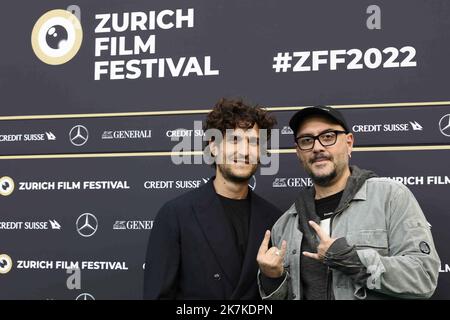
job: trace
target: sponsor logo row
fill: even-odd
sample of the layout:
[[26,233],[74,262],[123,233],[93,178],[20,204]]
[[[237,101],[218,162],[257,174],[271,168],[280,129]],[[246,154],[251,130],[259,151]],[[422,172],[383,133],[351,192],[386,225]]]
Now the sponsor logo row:
[[[53,260],[23,260],[19,259],[15,261],[7,254],[3,253],[0,253],[0,277],[4,276],[14,269],[18,271],[27,270],[66,270],[68,274],[72,274],[67,280],[67,288],[70,290],[81,289],[81,278],[80,276],[82,271],[100,271],[125,272],[129,270],[126,261],[75,261]],[[83,292],[74,294],[73,296],[75,300],[95,300],[93,293]],[[441,273],[446,273],[450,272],[450,264],[443,263],[438,271]],[[143,265],[143,269],[145,269],[145,265]],[[74,271],[78,269],[78,273]]]
[[[47,132],[31,133],[22,133],[8,134],[0,133],[0,143],[36,142],[53,141],[58,140],[56,135],[52,131]],[[101,136],[101,140],[124,140],[129,139],[133,140],[140,139],[148,139],[152,138],[152,130],[146,129],[142,129],[140,130],[108,130],[103,132]],[[68,141],[75,146],[83,146],[88,142],[90,135],[86,126],[82,125],[76,125],[70,129],[68,136]]]
[[[107,190],[128,190],[132,189],[132,185],[126,180],[106,181],[37,181],[15,182],[10,176],[0,177],[0,196],[10,196],[15,190],[21,192],[50,191]],[[187,190],[197,188],[209,181],[208,177],[195,180],[145,180],[142,186],[147,190],[154,190],[163,189],[161,190],[174,189]],[[387,177],[407,185],[450,185],[450,176],[443,176],[405,176]],[[271,186],[274,188],[299,188],[312,186],[312,179],[303,177],[275,177]],[[252,176],[249,183],[249,187],[254,191],[256,188],[256,177]]]
[[[59,230],[64,230],[61,223],[54,219],[43,221],[0,221],[0,230],[5,231],[9,230],[10,231],[36,231]],[[81,237],[90,237],[94,235],[99,228],[99,220],[93,213],[83,213],[77,217],[74,227],[71,225],[69,229],[76,231]],[[133,231],[140,230],[152,230],[154,221],[152,220],[116,220],[111,227],[114,230],[118,231],[129,230]]]
[[[15,190],[21,192],[48,191],[67,191],[90,190],[129,190],[133,188],[127,180],[77,181],[25,181],[15,182],[14,179],[8,176],[4,176],[0,178],[0,195],[5,196],[11,195]],[[142,185],[146,190],[161,189],[190,189],[197,188],[209,181],[209,177],[195,180],[150,180],[144,181]],[[253,191],[256,187],[256,177],[252,176],[249,183],[249,186]]]
[[[402,123],[376,123],[354,124],[351,128],[354,133],[365,133],[396,132],[423,131],[424,127],[416,120],[409,120]],[[51,131],[36,133],[26,133],[10,134],[0,133],[0,143],[34,142],[53,141],[57,141],[57,136]],[[101,135],[101,140],[129,140],[152,139],[152,130],[147,128],[141,129],[123,130],[105,130]],[[91,137],[87,126],[79,124],[72,127],[68,133],[68,139],[72,145],[79,147],[85,145]],[[165,137],[175,141],[180,138],[193,137],[203,137],[205,132],[201,129],[189,129],[179,128],[165,131]],[[450,114],[446,114],[439,119],[438,124],[438,128],[442,135],[450,137]],[[284,126],[281,130],[281,135],[293,135],[292,131],[288,126]]]

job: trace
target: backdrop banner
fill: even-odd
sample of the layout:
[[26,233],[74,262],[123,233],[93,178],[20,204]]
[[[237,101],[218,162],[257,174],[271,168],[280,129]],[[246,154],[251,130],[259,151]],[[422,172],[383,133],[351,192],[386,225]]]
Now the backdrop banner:
[[312,184],[295,155],[293,134],[287,123],[295,111],[317,103],[331,105],[343,112],[355,137],[355,149],[350,163],[399,181],[409,187],[416,197],[431,225],[435,243],[442,261],[438,287],[432,299],[450,299],[450,209],[450,96],[448,86],[450,67],[450,4],[449,0],[345,1],[154,0],[32,1],[17,0],[3,3],[0,18],[0,211],[0,299],[142,299],[146,247],[156,214],[164,203],[207,182],[215,172],[202,158],[204,132],[202,124],[208,112],[221,97],[242,98],[248,102],[266,107],[278,118],[277,131],[270,145],[270,174],[259,170],[250,181],[250,188],[283,210],[289,208],[301,189]]

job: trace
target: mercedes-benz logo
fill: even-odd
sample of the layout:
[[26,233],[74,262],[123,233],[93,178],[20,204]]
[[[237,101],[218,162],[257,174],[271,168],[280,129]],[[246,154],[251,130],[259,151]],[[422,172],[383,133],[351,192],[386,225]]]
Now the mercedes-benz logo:
[[78,295],[75,300],[95,300],[95,299],[91,294],[87,293],[83,293],[79,295]]
[[93,214],[89,213],[85,213],[81,215],[77,219],[76,223],[76,227],[77,231],[81,236],[85,237],[89,237],[93,235],[94,235],[97,230],[98,226],[98,221],[96,217]]
[[83,145],[88,141],[89,135],[87,128],[81,125],[75,125],[71,130],[69,134],[70,141],[73,145],[77,146],[81,146]]
[[439,124],[439,128],[441,133],[445,136],[450,137],[450,114],[446,114],[440,119]]

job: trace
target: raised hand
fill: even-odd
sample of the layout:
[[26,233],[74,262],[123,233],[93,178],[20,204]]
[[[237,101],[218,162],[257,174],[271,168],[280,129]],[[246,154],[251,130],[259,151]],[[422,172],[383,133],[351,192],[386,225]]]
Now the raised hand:
[[310,226],[315,230],[320,240],[320,244],[317,248],[317,253],[313,253],[304,251],[303,254],[304,255],[311,258],[321,261],[325,258],[325,255],[329,248],[333,243],[336,239],[335,238],[331,238],[318,224],[313,221],[309,221]]
[[271,231],[267,230],[258,252],[257,259],[261,272],[266,276],[272,278],[277,278],[282,276],[284,271],[283,262],[286,252],[287,245],[286,241],[282,240],[281,248],[274,246],[269,248],[270,237]]

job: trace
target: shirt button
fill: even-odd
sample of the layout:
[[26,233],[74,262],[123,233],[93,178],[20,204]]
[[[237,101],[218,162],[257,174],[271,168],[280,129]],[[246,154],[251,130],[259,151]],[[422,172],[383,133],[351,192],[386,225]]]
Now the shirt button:
[[295,248],[292,252],[292,253],[294,256],[297,252]]
[[220,274],[216,273],[217,274],[213,274],[215,275],[213,276],[215,280],[220,280],[221,279]]

